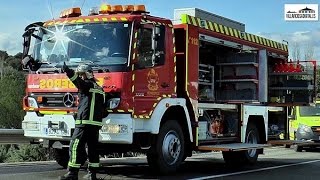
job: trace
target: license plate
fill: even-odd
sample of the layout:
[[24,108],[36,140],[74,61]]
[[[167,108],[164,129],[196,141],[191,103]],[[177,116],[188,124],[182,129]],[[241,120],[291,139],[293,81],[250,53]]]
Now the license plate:
[[50,136],[70,136],[70,134],[69,130],[60,129],[48,128],[46,130],[46,134]]

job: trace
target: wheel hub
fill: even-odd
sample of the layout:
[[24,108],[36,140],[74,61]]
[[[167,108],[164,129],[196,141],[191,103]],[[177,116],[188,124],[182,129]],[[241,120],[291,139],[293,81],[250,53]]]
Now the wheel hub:
[[169,165],[173,164],[178,160],[181,150],[181,143],[179,138],[176,132],[174,131],[169,131],[166,135],[163,141],[162,150],[164,159]]

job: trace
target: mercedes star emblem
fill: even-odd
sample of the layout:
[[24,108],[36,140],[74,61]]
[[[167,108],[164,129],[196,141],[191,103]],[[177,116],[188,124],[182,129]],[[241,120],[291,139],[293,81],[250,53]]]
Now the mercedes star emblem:
[[63,97],[63,104],[67,107],[72,107],[74,104],[75,100],[74,96],[70,93],[66,93]]

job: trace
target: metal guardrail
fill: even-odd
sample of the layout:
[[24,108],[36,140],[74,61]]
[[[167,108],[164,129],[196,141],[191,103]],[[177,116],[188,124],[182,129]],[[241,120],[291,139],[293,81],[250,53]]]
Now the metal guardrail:
[[24,132],[23,129],[0,129],[0,144],[28,144],[30,143],[30,139],[24,136]]

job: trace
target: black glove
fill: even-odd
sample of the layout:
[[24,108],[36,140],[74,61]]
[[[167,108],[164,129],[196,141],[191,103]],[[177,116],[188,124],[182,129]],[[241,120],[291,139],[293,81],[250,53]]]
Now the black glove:
[[70,70],[68,66],[67,66],[65,62],[64,63],[61,70],[63,72],[69,72]]

